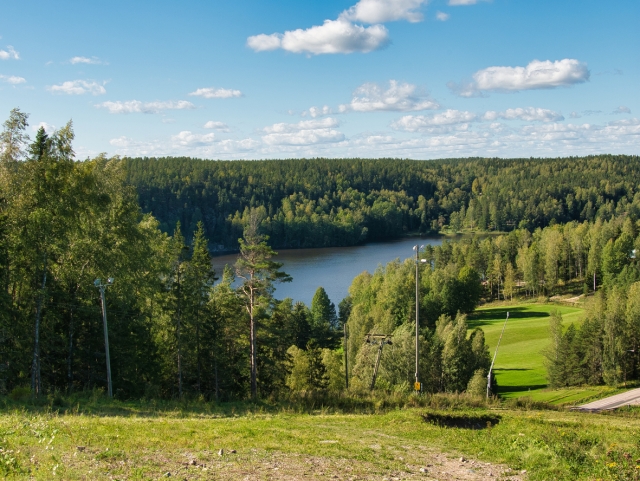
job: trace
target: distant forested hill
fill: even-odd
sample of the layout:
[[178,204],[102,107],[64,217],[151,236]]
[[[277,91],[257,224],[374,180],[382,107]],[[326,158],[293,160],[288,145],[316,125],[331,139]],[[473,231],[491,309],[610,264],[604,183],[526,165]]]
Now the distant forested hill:
[[136,187],[142,211],[154,213],[164,231],[171,232],[177,221],[181,222],[185,235],[190,236],[199,220],[204,222],[207,235],[216,249],[236,249],[249,207],[264,207],[263,227],[275,248],[353,245],[364,241],[398,237],[410,232],[432,233],[446,227],[456,230],[511,230],[518,227],[530,229],[575,220],[609,219],[615,214],[627,213],[640,218],[640,157],[602,155],[553,159],[489,159],[479,158],[426,161],[391,159],[301,159],[254,161],[212,161],[188,158],[123,158],[130,183]]

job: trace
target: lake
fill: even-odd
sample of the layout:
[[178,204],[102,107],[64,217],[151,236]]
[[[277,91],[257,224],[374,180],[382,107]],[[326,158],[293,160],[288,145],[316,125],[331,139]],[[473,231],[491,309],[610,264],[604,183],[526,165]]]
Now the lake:
[[[341,300],[348,295],[348,289],[354,277],[366,270],[372,274],[377,267],[398,258],[402,260],[414,256],[413,245],[440,245],[444,237],[412,237],[392,241],[371,243],[349,247],[281,250],[275,260],[283,263],[283,270],[294,278],[291,283],[276,284],[275,298],[282,299],[289,297],[296,301],[301,301],[309,306],[317,288],[323,286],[336,308]],[[218,276],[220,277],[225,264],[234,265],[237,254],[214,257],[212,262]]]

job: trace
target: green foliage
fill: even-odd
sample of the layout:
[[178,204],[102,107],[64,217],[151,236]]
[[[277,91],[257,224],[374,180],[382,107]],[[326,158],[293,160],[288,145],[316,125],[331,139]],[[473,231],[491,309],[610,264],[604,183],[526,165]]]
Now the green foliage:
[[353,245],[361,242],[401,236],[408,232],[434,232],[446,227],[452,231],[507,231],[519,228],[533,230],[555,223],[605,221],[625,213],[637,218],[640,213],[640,198],[635,191],[640,179],[637,156],[598,155],[579,158],[537,159],[495,159],[483,158],[422,161],[395,159],[296,159],[257,161],[213,161],[185,158],[146,158],[124,159],[130,182],[137,187],[143,212],[152,212],[161,222],[164,231],[169,232],[178,220],[182,222],[186,235],[190,236],[199,220],[204,220],[206,233],[215,245],[234,250],[252,207],[264,206],[266,215],[261,224],[274,247],[315,247]]

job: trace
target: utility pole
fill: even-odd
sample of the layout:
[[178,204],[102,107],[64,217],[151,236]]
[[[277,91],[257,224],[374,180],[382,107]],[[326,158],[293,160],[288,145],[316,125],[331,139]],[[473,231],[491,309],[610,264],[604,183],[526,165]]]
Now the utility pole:
[[424,245],[420,246],[416,245],[412,248],[415,250],[415,381],[414,388],[416,392],[421,392],[422,386],[419,380],[419,264],[428,262],[426,259],[419,259],[419,253],[420,249],[424,248]]
[[486,397],[489,398],[491,393],[491,382],[492,372],[495,361],[498,351],[499,346],[504,333],[509,316],[509,312],[507,312],[506,317],[501,334],[498,341],[494,355],[489,371],[487,378],[487,386]]
[[344,344],[343,342],[345,369],[345,383],[346,389],[349,389],[349,383],[348,360],[348,351],[347,344],[348,334],[346,321],[343,326],[344,334]]
[[380,334],[368,334],[365,339],[365,343],[374,345],[379,343],[379,346],[373,372],[370,388],[372,390],[374,389],[380,362],[382,351],[385,344],[392,345],[391,339],[392,335]]
[[105,288],[114,284],[114,278],[108,278],[106,284],[102,284],[102,280],[98,278],[94,282],[95,287],[99,289],[101,295],[101,299],[105,345],[105,350],[107,374],[108,394],[109,398],[113,398],[112,379],[111,374],[110,357],[108,335],[107,317],[105,295]]

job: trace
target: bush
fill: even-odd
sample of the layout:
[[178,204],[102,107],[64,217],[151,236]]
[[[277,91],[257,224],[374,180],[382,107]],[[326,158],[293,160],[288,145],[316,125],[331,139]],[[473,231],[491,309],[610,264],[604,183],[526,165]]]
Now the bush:
[[30,388],[25,386],[16,386],[10,393],[8,397],[14,401],[24,401],[30,398],[32,394]]

